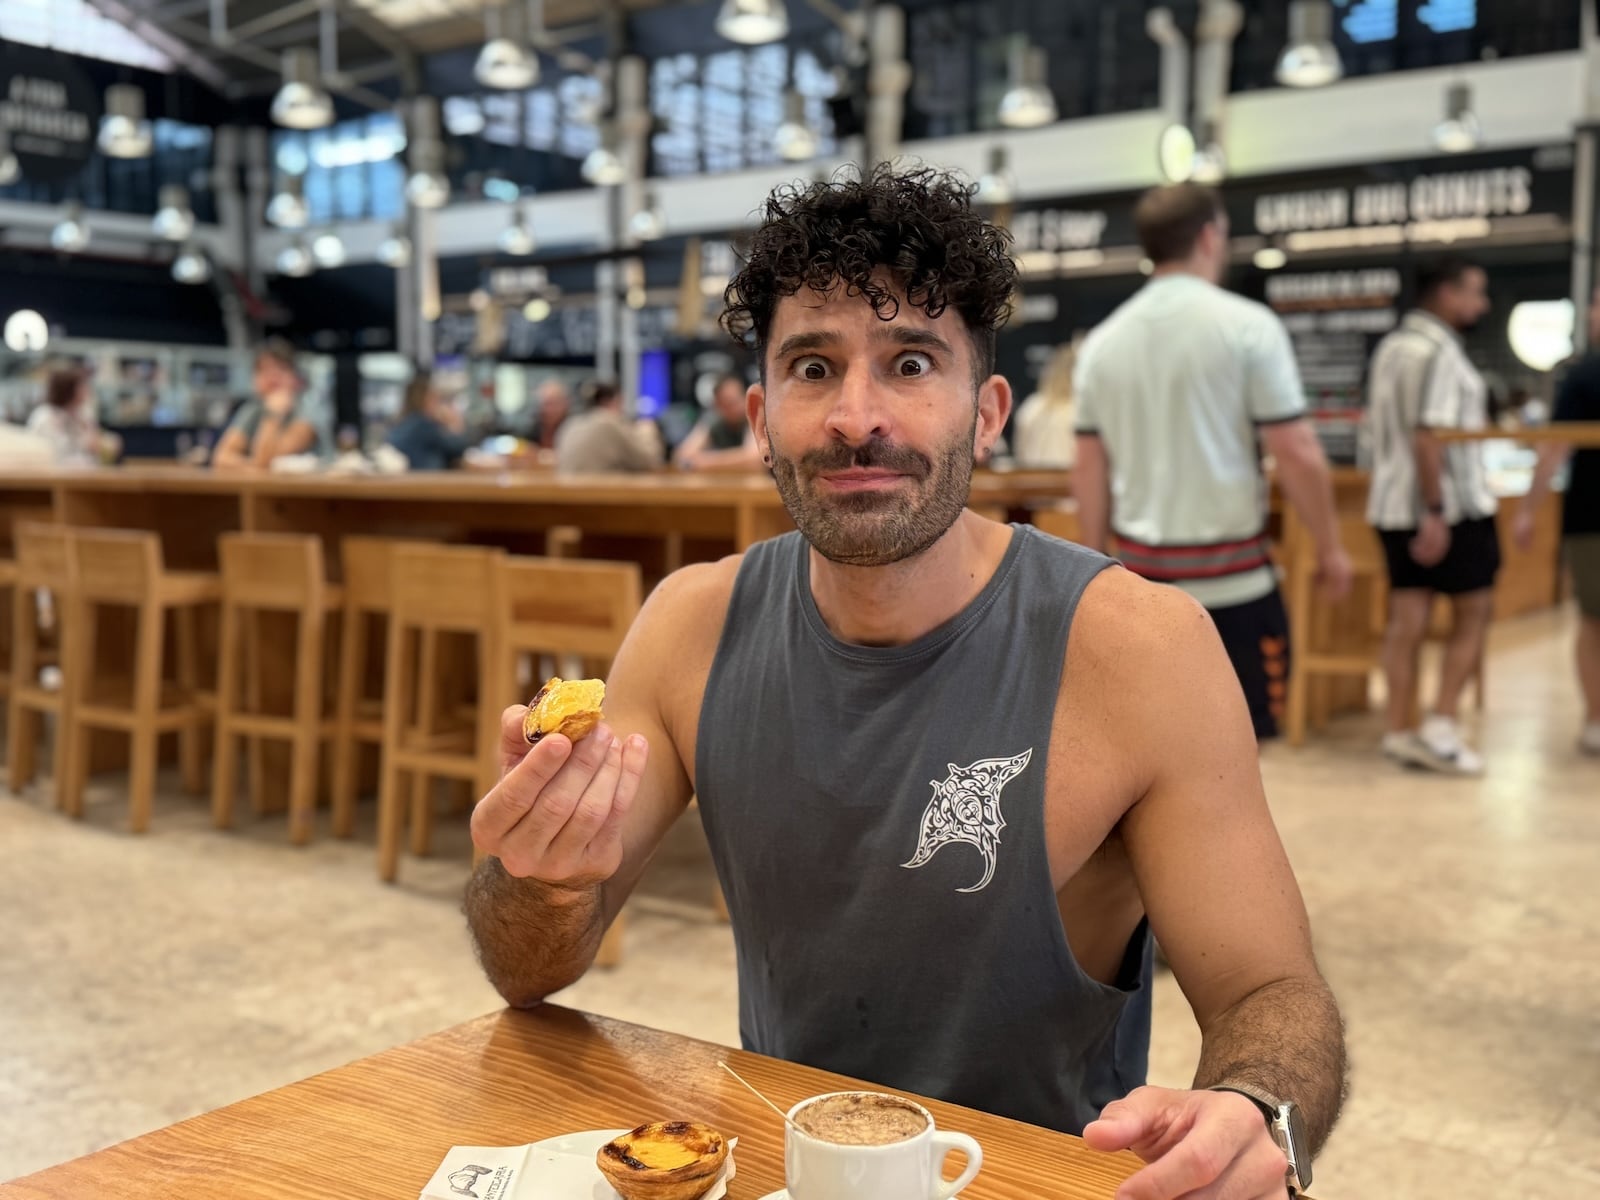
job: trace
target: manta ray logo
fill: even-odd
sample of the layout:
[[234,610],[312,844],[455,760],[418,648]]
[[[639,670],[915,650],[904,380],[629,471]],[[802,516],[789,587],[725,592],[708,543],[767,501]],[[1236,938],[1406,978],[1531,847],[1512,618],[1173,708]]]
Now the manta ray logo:
[[983,857],[985,870],[981,880],[971,887],[956,889],[963,894],[980,891],[989,885],[995,873],[1000,835],[1006,824],[1000,806],[1001,790],[1027,767],[1033,753],[1031,748],[1014,757],[979,760],[964,768],[950,762],[945,779],[930,781],[934,796],[923,814],[916,853],[904,868],[918,868],[928,863],[941,848],[954,842],[973,845]]

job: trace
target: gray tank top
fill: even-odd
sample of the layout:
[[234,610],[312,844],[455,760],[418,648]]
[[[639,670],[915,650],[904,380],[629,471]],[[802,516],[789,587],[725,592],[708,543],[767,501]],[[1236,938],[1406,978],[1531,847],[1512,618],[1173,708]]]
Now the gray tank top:
[[708,684],[698,730],[696,790],[712,854],[728,901],[736,940],[741,1037],[747,1049],[1077,1134],[1109,1102],[1145,1082],[1150,1028],[1150,946],[1143,922],[1126,951],[1115,987],[1090,979],[1076,963],[1063,932],[1047,858],[1044,817],[1050,735],[1071,620],[1085,587],[1111,560],[1020,524],[994,577],[959,615],[911,644],[886,648],[847,645],[828,632],[811,595],[808,546],[797,532],[755,545],[743,558]]

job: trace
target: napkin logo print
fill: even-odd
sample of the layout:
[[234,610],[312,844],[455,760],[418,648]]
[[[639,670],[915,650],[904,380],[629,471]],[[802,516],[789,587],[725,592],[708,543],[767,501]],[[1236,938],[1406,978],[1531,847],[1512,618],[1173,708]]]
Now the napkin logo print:
[[956,889],[961,893],[975,893],[987,887],[995,875],[1000,835],[1006,824],[1000,805],[1001,790],[1029,765],[1033,748],[1013,757],[984,759],[963,767],[949,762],[945,779],[929,781],[934,794],[922,817],[916,854],[901,866],[912,869],[926,865],[943,846],[961,842],[977,848],[986,866],[981,880],[973,886]]
[[490,1168],[474,1164],[470,1164],[449,1175],[447,1179],[452,1192],[479,1200],[479,1193],[473,1190],[482,1175],[495,1173]]

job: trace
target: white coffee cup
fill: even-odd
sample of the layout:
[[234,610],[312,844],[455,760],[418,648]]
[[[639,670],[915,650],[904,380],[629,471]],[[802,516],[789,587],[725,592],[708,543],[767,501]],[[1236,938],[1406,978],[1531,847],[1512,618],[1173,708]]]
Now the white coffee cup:
[[[791,1121],[807,1106],[835,1095],[880,1095],[920,1112],[927,1122],[922,1131],[904,1140],[882,1145],[853,1145],[824,1141],[800,1131],[792,1124],[786,1125],[785,1161],[787,1190],[791,1200],[949,1200],[972,1182],[981,1168],[983,1156],[980,1145],[968,1135],[936,1130],[932,1115],[923,1107],[903,1097],[884,1093],[832,1093],[808,1098],[795,1105],[788,1114]],[[951,1183],[943,1180],[943,1166],[950,1151],[961,1150],[968,1160],[960,1177]]]

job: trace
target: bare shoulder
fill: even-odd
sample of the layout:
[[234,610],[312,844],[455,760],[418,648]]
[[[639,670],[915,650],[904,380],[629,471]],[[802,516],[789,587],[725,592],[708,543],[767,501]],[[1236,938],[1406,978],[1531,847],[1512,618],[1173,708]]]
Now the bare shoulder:
[[1175,668],[1222,649],[1211,618],[1202,606],[1181,589],[1144,580],[1126,569],[1112,567],[1103,571],[1085,588],[1073,620],[1068,649],[1069,677],[1075,670],[1091,673],[1111,671],[1125,683],[1139,680],[1142,672],[1171,679]]
[[664,578],[651,593],[642,610],[640,620],[652,638],[663,636],[719,636],[743,556],[733,555],[714,562],[693,564],[683,567]]

